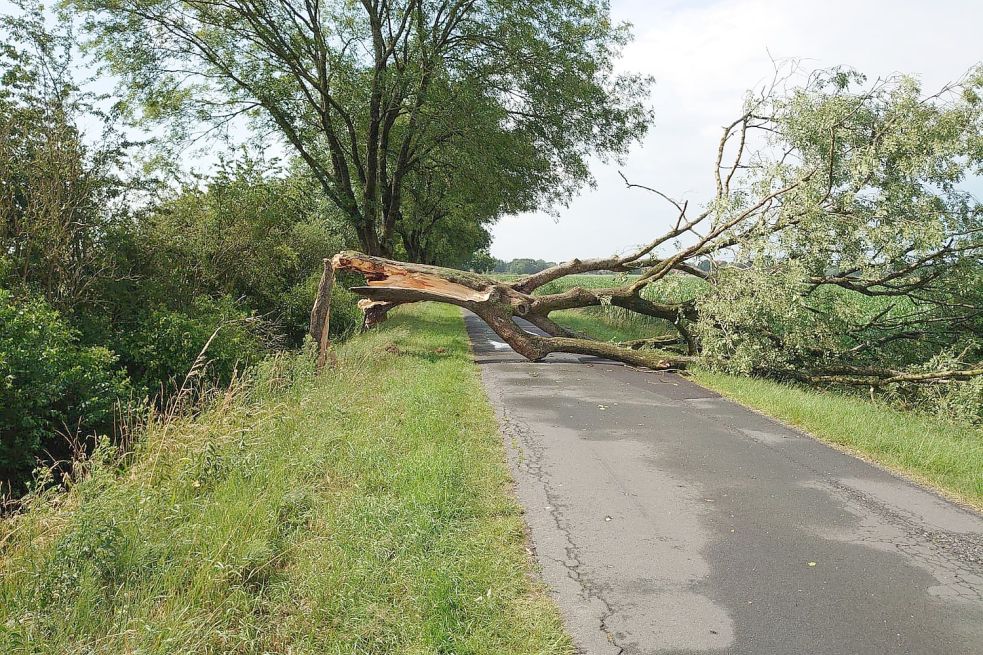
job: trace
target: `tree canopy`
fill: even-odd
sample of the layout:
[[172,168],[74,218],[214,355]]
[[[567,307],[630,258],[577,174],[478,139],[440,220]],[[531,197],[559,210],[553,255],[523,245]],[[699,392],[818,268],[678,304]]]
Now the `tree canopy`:
[[[71,6],[84,11],[93,46],[125,81],[127,93],[148,120],[166,120],[185,129],[227,127],[245,115],[257,129],[278,135],[307,164],[325,194],[349,219],[366,253],[393,255],[403,239],[410,257],[429,258],[416,241],[420,228],[455,215],[480,227],[504,212],[544,207],[567,199],[572,191],[591,181],[587,157],[619,155],[645,131],[649,113],[643,104],[649,81],[641,76],[614,74],[613,65],[628,36],[627,26],[612,23],[605,0],[548,0],[532,3],[515,0],[267,0],[261,1],[147,0],[136,3],[113,0],[70,0]],[[465,196],[476,182],[487,197]]]

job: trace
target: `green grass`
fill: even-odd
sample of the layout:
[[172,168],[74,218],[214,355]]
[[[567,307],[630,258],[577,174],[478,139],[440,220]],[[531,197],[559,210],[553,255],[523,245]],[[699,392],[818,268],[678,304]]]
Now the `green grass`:
[[572,651],[557,611],[531,576],[520,511],[512,496],[497,424],[483,394],[456,308],[422,305],[400,309],[384,327],[338,347],[338,366],[315,379],[292,371],[296,365],[270,366],[247,399],[228,397],[200,416],[155,427],[144,436],[128,468],[94,464],[92,474],[68,493],[36,501],[30,510],[0,525],[0,653],[566,653]]
[[[966,424],[916,412],[900,410],[856,395],[783,384],[774,381],[695,370],[691,374],[696,381],[745,405],[803,429],[823,441],[836,445],[916,479],[973,506],[983,509],[983,429]],[[561,324],[601,340],[618,341],[644,337],[637,324],[627,324],[602,313],[586,313],[590,310],[573,310],[551,314]]]
[[[608,307],[592,307],[587,308],[557,311],[550,314],[550,318],[562,326],[575,332],[586,335],[596,340],[613,342],[657,337],[672,334],[671,327],[666,321],[656,320],[635,320],[610,312]],[[633,314],[634,317],[645,318],[637,314]]]
[[[676,333],[667,321],[642,315],[613,305],[591,307],[553,312],[550,317],[562,326],[595,339],[605,341],[619,341],[659,337]],[[536,291],[537,295],[560,293],[576,286],[591,289],[624,285],[636,276],[626,274],[569,275],[549,283]],[[695,280],[681,276],[673,276],[643,290],[644,298],[666,302],[688,298],[698,291]]]

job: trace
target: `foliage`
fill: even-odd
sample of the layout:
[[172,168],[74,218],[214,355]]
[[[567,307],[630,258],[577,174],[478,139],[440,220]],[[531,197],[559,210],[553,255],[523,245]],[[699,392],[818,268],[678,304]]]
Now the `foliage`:
[[[604,0],[550,0],[533,4],[515,0],[436,3],[402,0],[367,3],[321,0],[300,5],[289,1],[223,4],[194,0],[121,3],[110,0],[72,0],[69,5],[84,12],[93,46],[126,82],[126,93],[147,120],[166,120],[178,128],[223,127],[245,116],[262,132],[276,134],[307,166],[325,194],[345,216],[366,253],[390,255],[397,251],[397,235],[402,234],[408,256],[435,258],[411,233],[446,216],[480,231],[504,211],[561,202],[590,180],[588,157],[623,154],[629,144],[644,133],[649,114],[641,103],[649,87],[647,78],[614,74],[614,62],[628,39],[627,26],[612,24]],[[482,190],[482,197],[467,193],[470,184]]]
[[[309,278],[321,269],[321,261],[343,248],[352,238],[332,208],[320,200],[308,176],[295,170],[287,174],[246,156],[243,160],[223,163],[216,174],[203,180],[204,185],[186,184],[177,193],[154,206],[126,239],[131,243],[126,257],[134,284],[129,294],[142,298],[144,303],[180,310],[188,300],[202,295],[235,298],[269,323],[274,323],[289,345],[299,346],[307,329],[308,317],[297,314],[296,295],[310,288]],[[122,322],[133,314],[129,303],[117,307]],[[314,292],[306,299],[308,316]]]
[[[797,362],[814,356],[816,344],[840,347],[828,324],[836,320],[845,325],[848,317],[877,315],[896,301],[831,289],[813,295],[807,304],[794,283],[783,294],[775,293],[772,268],[760,266],[747,269],[733,267],[719,268],[713,284],[689,276],[672,275],[646,287],[642,293],[645,299],[667,303],[692,298],[711,298],[717,308],[716,325],[701,334],[705,365],[718,371],[723,369],[733,374],[774,375],[773,371],[786,371]],[[877,396],[896,407],[937,415],[940,420],[973,423],[983,423],[983,382],[977,378],[963,383],[933,384],[882,389]],[[567,329],[603,341],[616,342],[667,336],[675,331],[667,321],[610,305],[554,312],[550,317]],[[637,278],[631,275],[567,275],[536,290],[538,294],[557,294],[576,287],[592,289],[611,288]],[[960,366],[960,352],[944,351],[921,366],[923,371],[954,370]],[[783,348],[763,347],[753,333],[766,331],[788,335]],[[812,307],[818,308],[828,316],[819,317]],[[870,390],[863,387],[859,392],[866,397]],[[911,310],[902,307],[901,316]]]
[[[37,455],[65,456],[62,434],[113,432],[112,408],[128,414],[148,396],[162,403],[180,386],[201,353],[192,383],[196,387],[227,383],[273,348],[300,345],[306,332],[311,298],[310,279],[325,257],[347,245],[354,237],[303,169],[271,166],[244,153],[234,161],[223,160],[215,175],[180,180],[166,187],[157,177],[165,170],[135,170],[132,145],[112,125],[119,115],[101,111],[106,101],[75,86],[74,41],[70,22],[56,22],[35,2],[24,0],[18,10],[0,18],[0,31],[6,40],[0,56],[0,285],[8,289],[19,306],[57,310],[57,358],[27,368],[43,342],[23,343],[14,389],[21,400],[3,407],[15,414],[3,425],[5,479],[24,482]],[[355,301],[339,286],[335,325],[336,337],[355,330]],[[96,404],[77,388],[85,379],[103,395]],[[78,371],[68,365],[74,355]]]
[[452,211],[437,208],[426,214],[418,214],[415,206],[412,219],[404,219],[399,229],[405,255],[407,260],[453,267],[462,267],[468,262],[474,253],[489,248],[491,238],[485,226],[475,220],[480,214],[474,213],[471,207],[465,204]]
[[107,128],[98,145],[85,144],[76,123],[84,114],[98,118],[92,96],[78,91],[72,79],[72,38],[69,31],[47,31],[41,7],[26,1],[24,13],[3,16],[0,20],[0,33],[6,41],[0,52],[0,250],[9,261],[2,283],[26,288],[42,295],[54,306],[66,312],[93,300],[93,285],[114,275],[115,266],[105,247],[110,227],[124,218],[125,210],[119,201],[128,187],[112,173],[126,151],[118,133]]
[[[913,78],[899,76],[868,83],[860,74],[840,69],[815,72],[799,87],[777,72],[775,82],[747,99],[743,114],[724,128],[713,169],[714,194],[701,208],[644,186],[678,211],[674,226],[628,253],[590,259],[576,259],[512,280],[505,292],[527,318],[554,337],[535,341],[514,330],[506,340],[532,358],[556,351],[597,354],[631,363],[683,367],[699,359],[720,370],[826,385],[858,385],[881,389],[908,404],[931,398],[940,410],[978,417],[978,394],[971,380],[983,375],[983,207],[969,189],[983,171],[983,67],[977,67],[958,81],[927,97]],[[637,344],[620,349],[568,336],[548,318],[552,311],[610,306],[659,321],[677,331],[687,353],[637,353]],[[607,271],[635,274],[611,285],[574,285],[568,293],[549,292],[564,277]]]
[[548,262],[538,259],[522,258],[518,258],[504,264],[504,272],[513,275],[525,275],[539,272],[555,265],[555,262]]
[[[888,389],[885,398],[900,406],[925,411],[931,411],[939,416],[953,420],[983,426],[983,377],[976,377],[969,380],[945,385],[923,385],[911,388]],[[962,365],[959,352],[943,352],[925,365],[924,370],[952,370]]]
[[[738,232],[734,265],[719,265],[710,275],[709,291],[696,301],[701,318],[697,327],[707,359],[727,371],[794,376],[808,375],[836,383],[838,374],[859,377],[879,369],[913,372],[972,369],[983,353],[980,340],[983,310],[983,268],[978,257],[983,247],[983,209],[966,187],[967,180],[983,171],[983,69],[975,69],[959,82],[925,98],[914,79],[902,77],[863,86],[863,76],[840,70],[816,74],[807,86],[756,104],[754,111],[771,116],[768,148],[794,154],[738,177],[742,185],[714,210],[719,224],[776,189],[795,188],[778,196],[768,214]],[[957,384],[945,384],[927,393],[912,390],[910,399],[961,395]],[[979,398],[970,394],[961,413],[975,413]]]
[[[331,338],[337,340],[342,340],[358,331],[362,325],[363,317],[362,311],[357,305],[358,298],[345,287],[346,280],[339,276],[332,288],[329,327]],[[305,281],[289,289],[282,298],[284,309],[284,322],[303,338],[309,326],[312,300],[316,295],[321,272],[313,274]]]
[[[709,360],[723,363],[729,371],[747,374],[772,370],[787,370],[800,364],[818,350],[829,350],[836,346],[836,333],[829,329],[829,317],[821,315],[800,293],[801,270],[776,276],[774,266],[759,262],[749,267],[726,267],[716,273],[708,292],[700,297],[701,318],[697,327],[704,356]],[[767,335],[781,335],[782,342],[780,347]],[[824,308],[835,310],[839,305],[835,302]]]
[[196,383],[208,386],[228,385],[236,373],[259,361],[266,350],[259,324],[250,314],[228,297],[215,300],[202,296],[181,311],[156,309],[141,315],[136,326],[113,342],[134,380],[152,395],[166,396],[179,388],[201,355],[206,363],[205,369],[196,373]]
[[481,273],[491,273],[495,269],[496,265],[499,260],[491,256],[487,248],[475,250],[463,265],[463,269]]
[[47,452],[57,455],[68,454],[65,438],[111,432],[118,412],[131,396],[130,382],[116,365],[116,356],[104,347],[80,345],[77,331],[68,326],[62,316],[41,299],[16,299],[10,291],[0,288],[0,480],[16,484],[20,483],[35,465],[36,460]]

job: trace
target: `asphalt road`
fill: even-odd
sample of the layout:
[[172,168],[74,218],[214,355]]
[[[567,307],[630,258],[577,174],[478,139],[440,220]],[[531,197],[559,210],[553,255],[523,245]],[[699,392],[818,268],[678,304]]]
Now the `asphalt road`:
[[498,414],[536,560],[581,653],[598,654],[685,653],[798,654],[983,654],[983,518],[881,469],[837,451],[672,374],[645,372],[587,357],[551,355],[544,363],[529,363],[513,352],[475,316],[465,318],[488,395]]

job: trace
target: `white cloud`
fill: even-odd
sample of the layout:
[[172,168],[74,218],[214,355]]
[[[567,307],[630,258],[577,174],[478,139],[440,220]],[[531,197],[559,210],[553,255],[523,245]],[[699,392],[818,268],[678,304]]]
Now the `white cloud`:
[[712,181],[712,157],[721,126],[738,114],[745,91],[769,78],[774,68],[771,59],[798,58],[810,69],[845,64],[874,77],[900,72],[918,75],[929,90],[962,75],[983,56],[979,43],[979,26],[983,24],[983,3],[966,0],[909,1],[873,0],[830,0],[824,3],[805,3],[776,0],[725,0],[706,2],[612,0],[612,10],[617,18],[633,22],[637,40],[625,51],[624,69],[646,72],[657,78],[652,97],[657,123],[644,143],[633,150],[623,167],[594,165],[598,188],[586,191],[555,221],[544,213],[507,217],[494,228],[493,254],[501,258],[534,257],[554,260],[609,254],[650,238],[672,220],[672,212],[653,197],[641,191],[626,190],[617,173],[620,167],[632,181],[654,185],[676,196],[699,200]]

